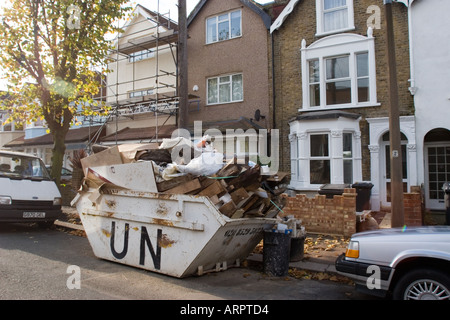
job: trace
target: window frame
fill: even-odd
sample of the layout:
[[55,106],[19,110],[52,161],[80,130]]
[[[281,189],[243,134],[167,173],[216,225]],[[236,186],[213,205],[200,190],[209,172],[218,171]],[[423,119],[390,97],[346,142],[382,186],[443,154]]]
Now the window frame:
[[342,32],[351,30],[355,30],[354,17],[354,7],[353,0],[346,0],[347,16],[347,26],[338,29],[325,31],[325,14],[330,12],[342,10],[342,7],[336,9],[336,8],[326,10],[325,7],[324,0],[316,0],[316,19],[317,23],[316,36],[323,36]]
[[154,94],[154,89],[142,89],[140,90],[136,90],[128,92],[128,98],[133,98],[142,97],[148,95]]
[[[342,154],[343,160],[343,182],[346,184],[350,184],[354,183],[353,178],[354,174],[353,169],[354,164],[355,146],[354,132],[350,131],[343,131],[342,136],[342,146],[343,150]],[[349,172],[351,176],[350,181],[352,182],[346,181],[346,162],[350,162],[350,172]],[[345,137],[347,134],[350,138],[350,151],[346,150],[345,149]],[[346,152],[350,152],[350,156],[346,156]]]
[[[290,127],[290,132],[289,136],[290,146],[291,175],[290,188],[300,191],[319,190],[322,184],[312,183],[310,160],[330,158],[330,184],[343,184],[346,179],[345,173],[351,174],[352,183],[358,181],[362,181],[362,150],[360,124],[361,118],[355,118],[340,117],[325,119],[319,121],[310,119],[296,120],[289,123]],[[328,134],[329,153],[329,157],[311,157],[311,135],[316,135],[319,134]],[[351,156],[345,153],[344,140],[346,134],[351,134]],[[351,168],[347,167],[345,161],[351,161]]]
[[[244,101],[244,80],[243,73],[234,73],[230,74],[227,74],[206,78],[206,102],[207,106],[225,104],[240,102]],[[241,84],[242,84],[240,89],[241,93],[241,99],[233,100],[233,87],[234,89],[233,80],[233,76],[241,76]],[[229,93],[230,101],[220,101],[220,86],[229,84]],[[210,80],[216,79],[216,84],[217,100],[214,102],[210,102],[210,98],[209,94],[210,90]],[[223,80],[221,83],[221,78],[225,78],[226,76],[230,79],[224,82]]]
[[[308,134],[309,152],[308,156],[309,160],[309,181],[310,185],[318,185],[327,184],[331,183],[332,171],[332,166],[331,151],[332,147],[331,142],[331,136],[329,131],[327,132],[311,132]],[[328,171],[329,181],[327,182],[323,182],[315,183],[311,182],[311,174],[312,176],[311,167],[311,162],[313,161],[328,161],[328,165],[329,173]],[[312,137],[315,136],[326,136],[327,138],[327,155],[322,155],[320,156],[316,155],[312,155]]]
[[[326,99],[325,102],[327,106],[339,105],[343,103],[329,103],[328,94],[331,91],[327,88],[332,84],[336,84],[340,82],[346,82],[350,81],[350,103],[352,103],[354,86],[354,83],[351,65],[352,61],[350,54],[342,55],[327,57],[323,57],[322,63],[319,58],[319,72],[322,65],[324,68],[323,72],[325,76],[324,81],[324,87],[320,82],[321,88],[319,89],[325,88],[325,95]],[[333,77],[329,77],[328,62],[332,60],[336,60],[344,58],[347,58],[348,67],[347,69],[348,75],[340,77],[335,75]]]
[[[381,105],[377,101],[375,52],[374,39],[372,35],[372,31],[369,27],[368,37],[355,34],[347,34],[334,35],[323,38],[306,47],[306,40],[302,41],[301,56],[303,100],[302,106],[299,111],[352,108],[377,106]],[[331,81],[341,81],[336,79],[328,81],[327,77],[326,60],[343,56],[349,56],[349,78],[351,82],[351,99],[350,103],[328,104],[327,97],[327,84]],[[318,61],[320,105],[312,105],[311,88],[312,85],[317,85],[317,82],[312,83],[310,76],[311,69],[310,64],[311,61]],[[368,75],[359,77],[358,74],[358,55],[367,53],[367,61]],[[361,102],[358,96],[358,82],[363,79],[368,79],[368,96],[366,100]]]
[[143,50],[137,51],[130,54],[128,58],[128,62],[131,63],[137,62],[153,58],[155,57],[155,51],[153,50],[145,49]]
[[[206,18],[205,23],[205,42],[207,45],[234,39],[242,37],[243,32],[242,29],[242,9],[234,10]],[[239,23],[239,29],[240,31],[239,35],[233,36],[232,29],[233,24],[232,23],[232,14],[238,12],[239,12],[240,16]],[[224,22],[228,20],[228,27],[229,33],[227,39],[219,39],[219,27],[218,27],[220,22]],[[210,21],[214,19],[215,20],[214,25],[215,23],[215,41],[214,38],[210,41],[208,23]],[[219,21],[220,16],[221,17],[227,14],[227,20]]]

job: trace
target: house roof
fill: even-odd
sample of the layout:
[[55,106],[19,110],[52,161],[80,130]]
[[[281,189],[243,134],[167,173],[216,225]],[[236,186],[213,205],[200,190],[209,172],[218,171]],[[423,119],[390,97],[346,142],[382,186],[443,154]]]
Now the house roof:
[[[271,25],[271,19],[269,15],[258,5],[253,1],[251,0],[240,0],[240,2],[244,5],[249,8],[260,16],[266,28],[269,29]],[[191,12],[188,18],[187,24],[188,28],[191,23],[196,17],[208,1],[209,0],[201,0]]]
[[[271,26],[270,29],[270,33],[272,33],[283,25],[284,22],[293,10],[295,7],[301,0],[291,0]],[[394,2],[398,2],[403,3],[406,7],[410,6],[413,2],[415,0],[394,0]]]
[[[100,142],[105,142],[126,141],[131,140],[129,141],[140,140],[151,140],[156,138],[156,127],[132,128],[127,127],[123,129],[102,138]],[[158,139],[165,138],[170,138],[174,130],[177,129],[177,126],[171,125],[166,125],[158,128]]]
[[[93,126],[91,127],[83,127],[74,129],[70,129],[67,134],[65,140],[66,144],[73,143],[83,143],[89,140],[95,136],[99,130],[102,130],[99,136],[104,136],[105,130],[102,126]],[[22,136],[4,145],[4,147],[20,147],[24,146],[47,145],[53,145],[53,137],[50,133],[41,136],[29,139],[25,139],[25,136]]]
[[295,7],[301,0],[291,0],[283,10],[281,13],[270,27],[270,33],[272,33],[276,30],[280,28],[284,22],[293,10]]
[[178,30],[179,30],[177,22],[167,18],[164,16],[146,8],[138,4],[133,12],[134,17],[128,22],[123,27],[124,32],[118,35],[115,41],[117,47],[117,41],[127,33],[126,29],[133,24],[139,15],[142,16],[149,21],[155,24],[157,23],[167,31],[160,32],[157,40],[155,35],[150,35],[131,40],[124,43],[119,43],[118,51],[124,54],[130,54],[138,50],[149,49],[153,48],[163,43],[167,44],[177,42],[178,40]]

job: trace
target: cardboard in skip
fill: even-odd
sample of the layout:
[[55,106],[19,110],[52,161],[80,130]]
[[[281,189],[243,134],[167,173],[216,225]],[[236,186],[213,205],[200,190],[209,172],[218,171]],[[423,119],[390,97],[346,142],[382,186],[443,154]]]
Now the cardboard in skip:
[[[106,183],[120,187],[137,191],[152,192],[158,192],[154,175],[152,163],[147,161],[135,162],[136,154],[141,151],[155,148],[155,144],[129,144],[112,147],[83,159],[81,161],[84,174],[91,184],[97,186],[97,191]],[[99,192],[94,192],[93,196],[90,200],[95,200],[96,196],[100,196]]]

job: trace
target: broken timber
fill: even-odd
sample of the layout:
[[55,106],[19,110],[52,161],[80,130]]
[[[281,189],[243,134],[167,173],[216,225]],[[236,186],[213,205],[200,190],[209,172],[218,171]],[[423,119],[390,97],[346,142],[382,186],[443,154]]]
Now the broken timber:
[[259,166],[250,167],[250,166],[229,162],[220,170],[214,175],[210,177],[187,175],[160,182],[157,185],[159,192],[173,194],[187,194],[208,197],[211,201],[221,213],[230,218],[257,217],[275,217],[283,206],[282,199],[278,196],[284,191],[287,184],[287,174],[281,173],[275,176],[267,176],[261,175]]

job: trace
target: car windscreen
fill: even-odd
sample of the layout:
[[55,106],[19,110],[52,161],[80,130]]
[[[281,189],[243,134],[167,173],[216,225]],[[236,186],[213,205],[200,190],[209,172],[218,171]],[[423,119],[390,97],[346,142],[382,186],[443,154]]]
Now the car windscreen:
[[0,153],[0,176],[18,179],[34,179],[39,180],[41,179],[50,180],[51,178],[42,161],[38,158],[30,157],[26,156],[9,154],[5,153]]

